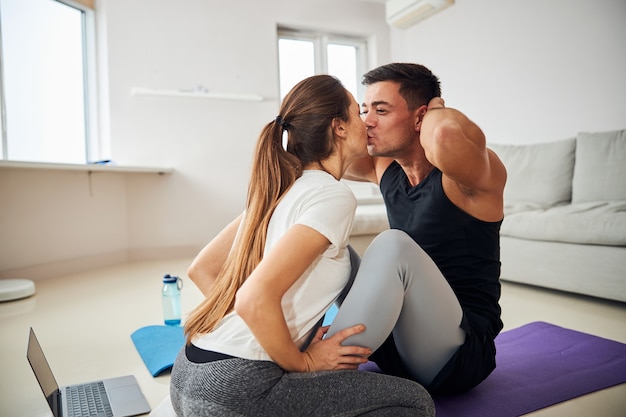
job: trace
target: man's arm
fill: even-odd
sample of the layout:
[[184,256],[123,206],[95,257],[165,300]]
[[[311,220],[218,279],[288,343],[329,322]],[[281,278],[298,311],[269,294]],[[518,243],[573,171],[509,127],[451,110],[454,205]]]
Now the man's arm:
[[433,98],[428,106],[428,110],[424,116],[422,123],[420,137],[427,159],[445,175],[457,183],[468,193],[480,192],[493,193],[502,193],[506,177],[506,171],[503,164],[495,154],[487,149],[485,137],[481,129],[462,113],[457,110],[444,107],[444,101],[440,98]]
[[344,179],[356,181],[368,181],[379,185],[382,176],[384,172],[394,159],[390,158],[366,156],[350,164],[343,177]]

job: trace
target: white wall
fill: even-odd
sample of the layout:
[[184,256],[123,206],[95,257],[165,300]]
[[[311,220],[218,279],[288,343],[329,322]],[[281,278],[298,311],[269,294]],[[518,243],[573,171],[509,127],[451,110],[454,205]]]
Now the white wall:
[[[253,147],[261,128],[275,117],[278,109],[277,24],[311,27],[376,38],[381,48],[373,53],[388,61],[388,29],[382,16],[383,6],[353,0],[347,1],[233,0],[226,2],[215,0],[177,0],[175,8],[170,0],[106,0],[103,7],[106,14],[108,31],[111,131],[112,153],[119,163],[174,166],[176,172],[164,182],[146,176],[130,178],[128,183],[129,203],[129,245],[133,250],[167,246],[203,245],[243,208]],[[136,86],[160,89],[187,89],[199,85],[216,92],[252,93],[267,97],[263,102],[197,100],[130,96],[130,90]]]
[[128,260],[128,231],[126,227],[128,214],[125,176],[121,174],[94,172],[20,169],[1,168],[0,176],[0,278],[36,278],[52,276],[66,272]]
[[419,62],[429,67],[442,80],[442,94],[448,106],[462,110],[482,127],[489,141],[497,143],[527,143],[557,140],[575,136],[579,131],[598,131],[626,129],[626,0],[456,0],[455,4],[419,24],[404,31],[395,29],[391,32],[393,60]]
[[[121,260],[193,254],[243,207],[252,147],[263,124],[275,117],[278,106],[276,35],[276,24],[295,25],[374,37],[374,66],[394,60],[424,63],[442,78],[444,96],[449,106],[463,110],[483,127],[490,142],[523,143],[554,140],[573,136],[581,130],[594,131],[626,128],[626,1],[617,0],[457,0],[453,6],[405,31],[386,28],[383,5],[356,0],[231,0],[227,2],[215,0],[97,0],[100,57],[109,75],[101,81],[105,106],[101,108],[114,159],[120,164],[174,167],[174,173],[168,175],[100,173],[90,175],[86,173],[39,170],[0,169],[0,277],[42,278],[67,271]],[[132,87],[167,89],[191,88],[200,84],[214,91],[257,93],[269,98],[261,103],[134,97],[130,93]]]
[[[102,131],[109,139],[113,159],[120,165],[161,166],[172,167],[175,171],[169,175],[101,173],[92,175],[92,191],[87,186],[88,173],[0,168],[0,235],[4,238],[0,244],[0,278],[16,277],[39,278],[106,262],[160,256],[192,256],[243,208],[253,146],[262,127],[276,116],[278,108],[278,68],[276,30],[279,24],[371,37],[373,65],[390,61],[389,31],[384,19],[384,5],[356,0],[262,0],[132,0],[97,0],[96,5],[102,75]],[[267,97],[264,102],[221,101],[133,96],[130,89],[137,87],[171,90],[190,89],[199,84],[214,92],[253,93]]]

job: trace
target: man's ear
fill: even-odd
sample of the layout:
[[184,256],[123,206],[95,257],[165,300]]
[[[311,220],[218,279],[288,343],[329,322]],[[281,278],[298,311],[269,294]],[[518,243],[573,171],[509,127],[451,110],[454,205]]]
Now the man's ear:
[[425,114],[426,114],[428,107],[427,105],[422,105],[415,110],[415,122],[414,127],[416,131],[420,131],[421,129],[422,122]]

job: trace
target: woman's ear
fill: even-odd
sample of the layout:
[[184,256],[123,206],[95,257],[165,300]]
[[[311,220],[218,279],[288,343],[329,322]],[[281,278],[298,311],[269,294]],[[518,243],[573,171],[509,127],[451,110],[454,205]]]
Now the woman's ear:
[[331,127],[333,131],[333,133],[336,137],[345,138],[347,135],[346,122],[345,122],[339,118],[334,118],[331,123]]

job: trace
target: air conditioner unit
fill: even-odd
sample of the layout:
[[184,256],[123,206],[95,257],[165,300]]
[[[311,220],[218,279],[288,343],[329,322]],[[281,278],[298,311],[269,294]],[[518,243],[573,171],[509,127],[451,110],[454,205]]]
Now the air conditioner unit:
[[405,29],[453,4],[455,0],[386,0],[386,19],[388,24],[401,29]]

